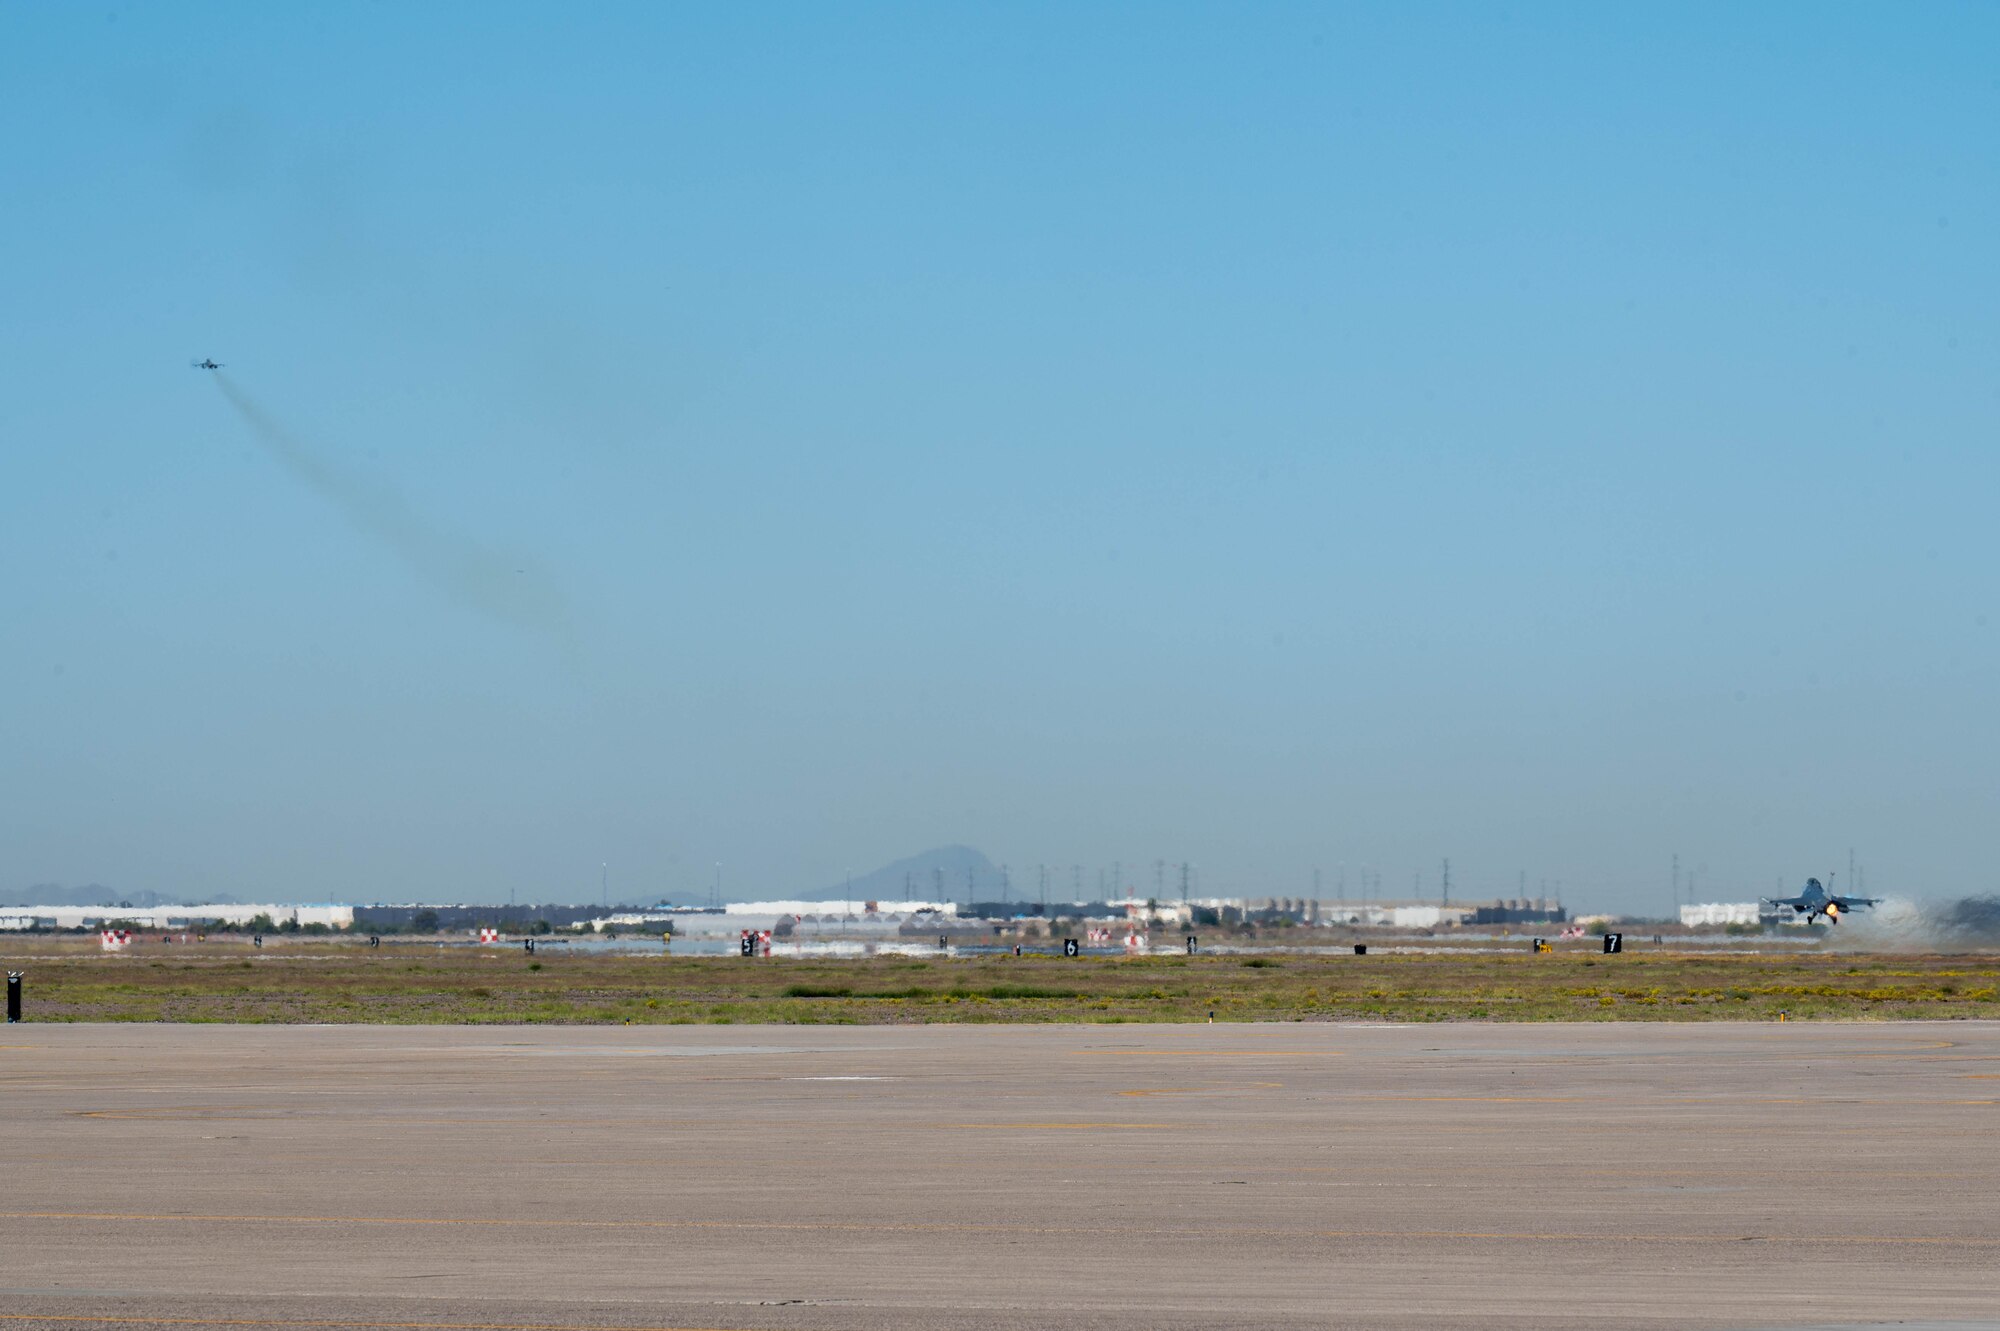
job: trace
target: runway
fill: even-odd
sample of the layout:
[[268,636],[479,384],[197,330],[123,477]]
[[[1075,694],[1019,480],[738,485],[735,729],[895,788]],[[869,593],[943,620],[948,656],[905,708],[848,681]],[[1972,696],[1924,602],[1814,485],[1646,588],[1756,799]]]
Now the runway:
[[767,1328],[1538,1327],[1796,1327],[1888,1323],[2000,1327],[2000,1022],[1894,1024],[719,1027],[12,1026],[0,1032],[0,1331],[12,1328]]

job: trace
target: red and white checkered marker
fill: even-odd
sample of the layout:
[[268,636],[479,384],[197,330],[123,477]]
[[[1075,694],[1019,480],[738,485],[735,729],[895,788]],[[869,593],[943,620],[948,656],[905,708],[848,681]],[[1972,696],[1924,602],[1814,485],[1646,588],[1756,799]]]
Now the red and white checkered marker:
[[129,931],[104,929],[100,935],[101,947],[105,950],[119,950],[129,945],[131,936]]
[[479,941],[482,945],[487,944],[497,944],[499,940],[499,931],[495,928],[481,928],[479,932]]

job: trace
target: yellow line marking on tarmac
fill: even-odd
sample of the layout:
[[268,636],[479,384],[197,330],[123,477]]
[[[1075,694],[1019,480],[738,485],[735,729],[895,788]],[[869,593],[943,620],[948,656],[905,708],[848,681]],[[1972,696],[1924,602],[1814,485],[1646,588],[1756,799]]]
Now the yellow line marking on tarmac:
[[[546,1324],[482,1323],[284,1319],[212,1318],[0,1314],[0,1322],[23,1322],[101,1325],[225,1327],[391,1329],[402,1331],[572,1331],[573,1325]],[[717,1328],[661,1327],[614,1327],[606,1331],[725,1331]]]
[[77,1212],[0,1212],[0,1219],[269,1224],[555,1229],[705,1230],[723,1232],[830,1232],[898,1234],[955,1233],[1069,1236],[1073,1235],[1208,1240],[1218,1236],[1273,1239],[1382,1240],[1476,1240],[1542,1242],[1715,1243],[1798,1243],[1813,1239],[1855,1245],[2000,1247],[2000,1236],[1796,1234],[1752,1233],[1617,1233],[1605,1231],[1413,1230],[1357,1230],[1208,1226],[1199,1228],[1036,1225],[944,1222],[658,1220],[267,1215]]

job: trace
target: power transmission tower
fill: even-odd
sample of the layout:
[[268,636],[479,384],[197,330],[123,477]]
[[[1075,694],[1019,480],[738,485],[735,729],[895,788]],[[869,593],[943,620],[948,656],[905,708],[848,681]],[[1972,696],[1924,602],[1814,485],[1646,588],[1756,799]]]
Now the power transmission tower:
[[1188,862],[1183,862],[1180,867],[1181,904],[1185,907],[1188,901],[1189,871],[1189,866]]

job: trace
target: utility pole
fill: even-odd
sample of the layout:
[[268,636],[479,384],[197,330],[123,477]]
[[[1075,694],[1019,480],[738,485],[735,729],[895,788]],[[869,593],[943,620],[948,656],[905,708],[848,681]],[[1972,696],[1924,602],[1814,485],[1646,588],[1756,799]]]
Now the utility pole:
[[1123,882],[1122,871],[1122,862],[1114,862],[1113,871],[1113,881],[1112,886],[1115,897],[1106,899],[1122,899],[1126,894]]
[[1183,862],[1180,867],[1181,904],[1185,907],[1188,901],[1189,867],[1188,862]]
[[1441,904],[1448,906],[1450,902],[1450,863],[1448,857],[1443,860],[1442,875],[1442,885]]
[[1010,872],[1008,866],[1003,864],[1001,868],[1001,900],[1004,908],[1010,900]]
[[1164,860],[1156,860],[1156,883],[1155,900],[1164,895],[1164,872],[1165,864]]
[[1677,914],[1680,903],[1680,873],[1677,851],[1672,857],[1672,890],[1674,906]]
[[913,900],[913,875],[911,871],[906,870],[905,875],[905,901],[907,903]]
[[943,871],[941,866],[934,866],[933,873],[935,900],[941,904],[945,899],[945,891]]
[[1072,878],[1073,900],[1082,900],[1081,883],[1081,866],[1072,864]]
[[1313,889],[1312,898],[1316,904],[1321,899],[1322,883],[1321,870],[1316,866],[1312,871]]
[[1048,870],[1046,864],[1038,864],[1038,882],[1039,900],[1042,913],[1046,917],[1048,877]]
[[601,862],[601,905],[608,908],[608,862]]
[[710,904],[712,908],[720,908],[721,904],[722,863],[718,860],[715,864],[715,872]]

